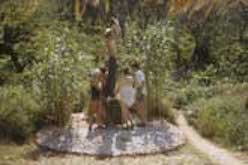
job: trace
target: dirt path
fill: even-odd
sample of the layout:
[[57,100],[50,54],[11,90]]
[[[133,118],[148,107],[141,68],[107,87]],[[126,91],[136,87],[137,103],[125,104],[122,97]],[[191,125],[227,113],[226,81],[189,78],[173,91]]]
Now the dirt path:
[[183,131],[185,134],[189,143],[190,144],[202,153],[207,155],[214,163],[221,165],[244,165],[246,164],[242,162],[234,157],[233,154],[226,150],[218,147],[209,141],[201,137],[193,128],[189,126],[184,116],[181,112],[178,112],[178,117],[176,122]]

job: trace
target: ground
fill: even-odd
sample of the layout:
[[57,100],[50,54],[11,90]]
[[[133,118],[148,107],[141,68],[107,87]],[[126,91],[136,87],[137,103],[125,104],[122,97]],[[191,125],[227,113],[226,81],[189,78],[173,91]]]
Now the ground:
[[38,148],[33,144],[19,146],[14,144],[3,145],[3,143],[0,147],[0,165],[17,165],[15,164],[22,165],[102,165],[106,164],[111,165],[124,165],[128,164],[137,165],[152,165],[150,164],[159,165],[214,165],[205,155],[201,154],[189,145],[187,145],[176,151],[166,153],[147,156],[126,157],[104,158],[94,157],[90,156],[74,155],[68,155],[56,153],[49,151],[42,150]]
[[132,129],[124,129],[118,128],[118,124],[116,127],[108,127],[105,129],[94,129],[91,131],[89,131],[89,125],[86,121],[85,113],[74,113],[70,122],[69,127],[62,128],[54,127],[45,128],[39,131],[36,135],[36,142],[39,146],[61,152],[84,154],[96,156],[119,156],[128,155],[132,156],[137,155],[151,154],[165,152],[173,150],[182,146],[186,143],[186,139],[183,132],[177,127],[169,123],[164,120],[157,120],[149,121],[145,127],[135,127]]
[[[178,124],[185,134],[189,142],[184,146],[177,149],[177,150],[164,153],[144,156],[125,156],[110,158],[112,157],[98,157],[81,155],[69,154],[56,153],[51,151],[45,150],[40,149],[33,143],[22,145],[12,144],[8,144],[4,143],[0,144],[0,165],[66,165],[106,165],[104,164],[113,165],[126,165],[130,164],[135,165],[198,165],[225,165],[229,164],[233,165],[244,164],[242,165],[248,164],[248,153],[237,153],[225,150],[198,135],[187,123],[184,117],[178,114],[179,117],[177,121]],[[222,156],[222,159],[217,159],[216,155]],[[214,152],[215,156],[212,156]]]
[[181,129],[184,133],[188,140],[188,143],[191,145],[200,152],[204,154],[209,157],[212,161],[213,162],[220,165],[245,165],[246,160],[241,159],[234,155],[236,154],[232,152],[227,150],[228,149],[221,148],[221,147],[202,137],[190,126],[189,125],[183,114],[184,113],[178,112],[176,122]]

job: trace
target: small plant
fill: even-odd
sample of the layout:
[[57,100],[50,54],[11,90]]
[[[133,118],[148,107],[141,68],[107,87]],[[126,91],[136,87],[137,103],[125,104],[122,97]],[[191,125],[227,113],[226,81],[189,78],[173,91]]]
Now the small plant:
[[187,108],[195,113],[190,119],[194,126],[205,136],[213,139],[218,142],[223,143],[227,145],[238,146],[245,146],[248,142],[246,137],[248,136],[248,120],[247,122],[248,113],[245,108],[245,98],[241,95],[221,95],[208,99],[203,99],[205,98],[200,99]]
[[27,75],[32,79],[32,88],[37,100],[40,102],[42,110],[40,124],[38,125],[50,125],[65,126],[69,120],[72,112],[77,111],[82,111],[83,105],[87,100],[84,94],[88,87],[87,75],[93,63],[91,56],[81,50],[81,46],[74,35],[76,34],[77,30],[71,30],[66,23],[64,24],[58,24],[57,27],[51,26],[49,30],[44,29],[39,33],[37,34],[36,38],[40,40],[48,40],[45,42],[41,42],[36,52],[40,55],[41,61],[33,66],[31,71]]
[[148,100],[147,98],[147,104],[149,104],[149,106],[147,108],[147,113],[148,119],[152,119],[157,118],[164,119],[172,123],[175,123],[175,118],[174,113],[172,108],[172,104],[170,102],[167,98],[151,98]]
[[32,95],[21,86],[4,86],[0,88],[1,91],[0,96],[0,131],[1,129],[0,137],[10,139],[12,139],[16,141],[21,142],[27,139],[33,132],[36,128],[35,124],[37,120],[39,112],[40,112],[40,107],[38,103],[33,99]]

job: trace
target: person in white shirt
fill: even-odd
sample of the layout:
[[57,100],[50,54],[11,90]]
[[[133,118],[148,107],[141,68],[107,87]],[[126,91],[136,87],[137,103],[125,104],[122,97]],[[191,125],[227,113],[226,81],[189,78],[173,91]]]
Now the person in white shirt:
[[146,87],[145,76],[144,72],[140,69],[140,67],[138,63],[134,63],[132,66],[132,68],[134,72],[135,87],[136,91],[136,96],[135,101],[134,108],[136,111],[136,112],[141,120],[141,124],[139,125],[143,126],[146,125],[147,121],[146,113],[145,108],[145,98],[147,94]]
[[134,79],[130,72],[128,68],[127,68],[123,70],[123,74],[119,82],[118,83],[116,90],[117,99],[119,100],[121,106],[122,118],[122,122],[124,127],[126,128],[128,127],[132,127],[132,117],[130,111],[129,111],[133,106],[135,102],[136,96],[136,91],[134,87]]

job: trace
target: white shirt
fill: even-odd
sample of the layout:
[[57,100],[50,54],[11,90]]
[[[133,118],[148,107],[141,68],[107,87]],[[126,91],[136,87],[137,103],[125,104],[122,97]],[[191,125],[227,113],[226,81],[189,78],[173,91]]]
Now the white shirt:
[[145,82],[145,74],[140,70],[139,70],[135,72],[135,79],[139,84],[143,84],[141,83]]
[[127,76],[122,80],[119,93],[120,99],[122,99],[123,102],[129,107],[130,107],[134,104],[135,100],[136,92],[135,88],[133,88],[133,86],[134,80],[132,76]]
[[145,79],[145,75],[143,71],[139,70],[135,72],[135,80],[138,84],[138,86],[141,86],[142,84],[142,94],[146,95]]

